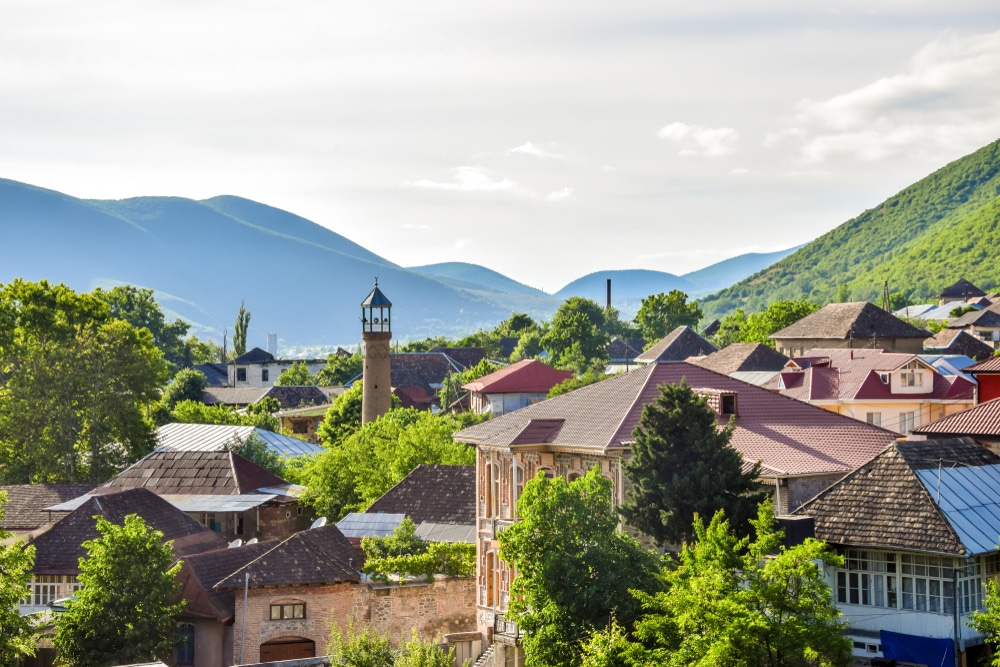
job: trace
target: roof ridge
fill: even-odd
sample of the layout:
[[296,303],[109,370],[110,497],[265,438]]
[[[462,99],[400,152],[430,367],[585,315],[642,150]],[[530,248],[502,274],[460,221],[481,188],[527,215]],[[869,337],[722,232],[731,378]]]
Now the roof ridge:
[[[635,392],[633,399],[628,408],[623,413],[621,418],[612,433],[610,441],[604,444],[604,449],[609,448],[612,444],[621,439],[620,434],[621,430],[635,408],[636,404],[640,402],[642,396],[650,381],[657,364],[647,364],[644,366],[650,370],[647,371],[647,377],[642,381],[639,391]],[[646,369],[641,367],[632,372],[641,372]],[[631,432],[627,435],[631,436]]]

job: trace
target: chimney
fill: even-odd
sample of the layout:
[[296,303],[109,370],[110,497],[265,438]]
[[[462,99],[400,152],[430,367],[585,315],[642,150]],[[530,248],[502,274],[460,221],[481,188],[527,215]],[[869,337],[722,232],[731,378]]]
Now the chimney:
[[608,277],[606,285],[606,305],[609,309],[612,303],[611,288],[612,279]]

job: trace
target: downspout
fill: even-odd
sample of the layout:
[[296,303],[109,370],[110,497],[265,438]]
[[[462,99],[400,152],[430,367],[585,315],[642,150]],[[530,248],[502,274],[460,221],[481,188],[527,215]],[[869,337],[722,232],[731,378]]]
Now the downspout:
[[955,667],[960,667],[961,662],[960,659],[960,619],[959,600],[960,602],[958,575],[959,567],[953,568],[953,620],[954,626],[953,630],[954,634],[954,651]]
[[245,574],[245,583],[243,603],[243,615],[241,627],[240,664],[243,664],[243,660],[245,640],[245,633],[246,619],[248,612],[247,605],[247,601],[249,578],[249,570]]

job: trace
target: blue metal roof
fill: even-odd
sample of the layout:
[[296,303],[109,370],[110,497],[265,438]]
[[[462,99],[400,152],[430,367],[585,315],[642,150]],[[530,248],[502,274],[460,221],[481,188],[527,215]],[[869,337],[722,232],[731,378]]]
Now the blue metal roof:
[[918,477],[970,554],[980,554],[996,550],[1000,541],[1000,464],[983,466],[916,470]]

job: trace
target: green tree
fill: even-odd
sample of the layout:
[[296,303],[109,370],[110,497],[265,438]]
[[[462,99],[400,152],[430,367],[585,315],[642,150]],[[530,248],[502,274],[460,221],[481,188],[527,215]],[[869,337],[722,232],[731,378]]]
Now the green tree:
[[594,301],[578,297],[572,297],[561,304],[541,341],[542,346],[549,352],[555,366],[581,372],[585,369],[603,367],[609,359],[606,347],[609,337],[602,331],[605,324],[603,309]]
[[233,339],[233,351],[236,358],[246,353],[247,349],[247,337],[251,314],[245,307],[242,301],[234,326]]
[[327,358],[327,363],[325,367],[316,373],[313,379],[313,383],[319,386],[342,386],[362,374],[364,358],[359,349],[350,355],[330,354]]
[[284,459],[270,449],[266,441],[253,431],[245,440],[241,441],[236,437],[225,445],[226,449],[233,452],[280,477],[284,478],[285,470]]
[[642,335],[646,340],[652,343],[661,339],[676,328],[684,325],[695,328],[704,315],[696,302],[687,303],[688,295],[676,288],[667,293],[660,293],[648,296],[642,300],[640,308],[634,320]]
[[489,362],[485,357],[475,366],[458,373],[450,373],[445,379],[439,392],[439,403],[442,409],[446,410],[453,402],[468,392],[461,387],[500,369],[502,366]]
[[622,465],[631,486],[620,511],[628,523],[651,537],[659,544],[678,544],[691,538],[691,526],[695,515],[708,516],[721,509],[732,517],[737,530],[746,533],[765,492],[756,480],[761,472],[759,462],[744,473],[742,456],[728,444],[736,424],[732,421],[719,430],[715,413],[707,405],[707,397],[699,396],[683,380],[679,385],[662,384],[658,398],[644,407],[639,423],[633,431],[632,457]]
[[184,343],[185,349],[185,356],[191,365],[211,363],[218,357],[217,349],[219,346],[210,339],[206,341],[201,341],[197,337],[192,335],[185,339]]
[[453,344],[457,347],[476,347],[483,348],[487,358],[496,359],[500,357],[501,343],[501,335],[495,330],[489,330],[479,329],[475,333],[460,339]]
[[315,384],[307,365],[304,361],[297,361],[289,368],[283,371],[277,380],[275,385],[282,386],[303,386]]
[[279,419],[272,414],[281,408],[275,399],[266,397],[256,404],[251,404],[242,412],[231,406],[219,405],[206,405],[197,401],[185,400],[178,402],[170,414],[173,422],[183,423],[217,424],[241,426],[252,426],[276,432],[280,429]]
[[131,285],[121,285],[108,290],[98,288],[94,290],[93,295],[108,304],[111,317],[125,321],[137,329],[146,328],[152,335],[154,344],[162,351],[166,360],[176,368],[184,368],[193,364],[184,338],[190,328],[189,324],[178,318],[171,323],[167,321],[151,289],[138,288]]
[[522,519],[500,534],[500,556],[518,571],[512,586],[509,607],[511,617],[525,633],[524,646],[526,665],[533,666],[566,667],[580,665],[581,647],[591,633],[607,624],[611,614],[624,624],[630,625],[640,612],[640,605],[630,590],[653,592],[658,589],[656,557],[618,529],[618,519],[611,502],[612,484],[595,468],[571,483],[560,477],[548,480],[542,472],[527,483],[516,507]]
[[815,304],[805,299],[776,301],[770,304],[761,312],[748,314],[742,309],[738,309],[723,318],[720,323],[720,327],[714,338],[716,344],[721,348],[733,343],[761,343],[775,348],[774,342],[770,335],[794,323],[820,308]]
[[358,381],[334,399],[333,403],[327,410],[323,420],[317,427],[317,435],[321,442],[327,446],[332,447],[358,430],[361,426],[361,422],[363,395],[363,387],[362,382]]
[[643,661],[646,657],[644,647],[630,640],[626,629],[613,619],[606,629],[593,633],[583,646],[581,667],[645,667],[647,663]]
[[51,285],[45,281],[34,283],[18,279],[0,289],[0,479],[5,483],[103,481],[153,449],[153,424],[146,416],[146,409],[159,398],[159,388],[165,380],[167,366],[149,331],[110,317],[108,305],[91,294],[78,294],[63,285]]
[[539,329],[538,324],[529,316],[525,313],[513,313],[509,318],[495,327],[494,331],[502,337],[519,337],[526,332]]
[[542,343],[542,339],[543,335],[541,330],[529,330],[521,334],[515,347],[510,356],[511,363],[527,359],[537,358],[543,350]]
[[699,516],[694,522],[695,541],[685,546],[675,567],[665,570],[666,589],[651,595],[640,595],[646,614],[636,625],[634,634],[643,647],[644,657],[635,664],[659,664],[674,667],[846,667],[851,661],[851,640],[842,634],[845,628],[817,562],[842,565],[842,559],[828,550],[826,544],[810,538],[802,544],[787,549],[781,546],[783,534],[777,529],[769,503],[762,503],[753,525],[756,536],[740,538],[731,531],[722,511],[716,513],[707,527]]
[[207,378],[202,372],[192,369],[183,369],[176,374],[171,382],[163,392],[162,401],[167,408],[171,410],[182,400],[200,401],[207,385]]
[[547,398],[551,398],[609,378],[610,376],[602,371],[591,369],[576,377],[570,378],[552,387],[547,394]]
[[85,542],[87,558],[81,559],[79,580],[83,587],[67,604],[67,611],[57,616],[54,643],[61,660],[78,667],[90,667],[147,662],[167,657],[177,642],[174,617],[184,609],[184,601],[172,602],[180,586],[175,577],[181,566],[179,562],[175,564],[170,542],[163,543],[163,533],[147,526],[140,516],[132,514],[119,526],[98,515],[97,527],[101,537]]
[[26,545],[19,541],[7,543],[11,536],[1,527],[5,513],[4,505],[8,497],[6,491],[0,490],[0,664],[8,665],[17,664],[19,659],[35,655],[35,626],[31,617],[20,615],[19,604],[24,595],[27,585],[31,578],[34,559],[34,546]]
[[994,667],[1000,667],[1000,652],[995,649],[1000,642],[1000,585],[996,579],[991,578],[986,581],[986,591],[983,604],[983,610],[973,612],[967,624],[975,630],[984,636],[993,649],[990,664]]
[[355,631],[353,625],[349,627],[346,633],[342,634],[338,626],[334,625],[331,635],[331,640],[327,647],[327,652],[331,659],[331,664],[342,665],[346,667],[392,667],[395,663],[395,654],[388,636],[380,633],[372,626],[366,626],[360,633]]
[[[395,662],[395,667],[453,667],[455,660],[455,649],[451,648],[447,651],[442,650],[436,641],[430,640],[426,641],[421,639],[413,627],[411,639],[403,644]],[[463,667],[467,667],[472,662],[467,660],[463,663]]]

